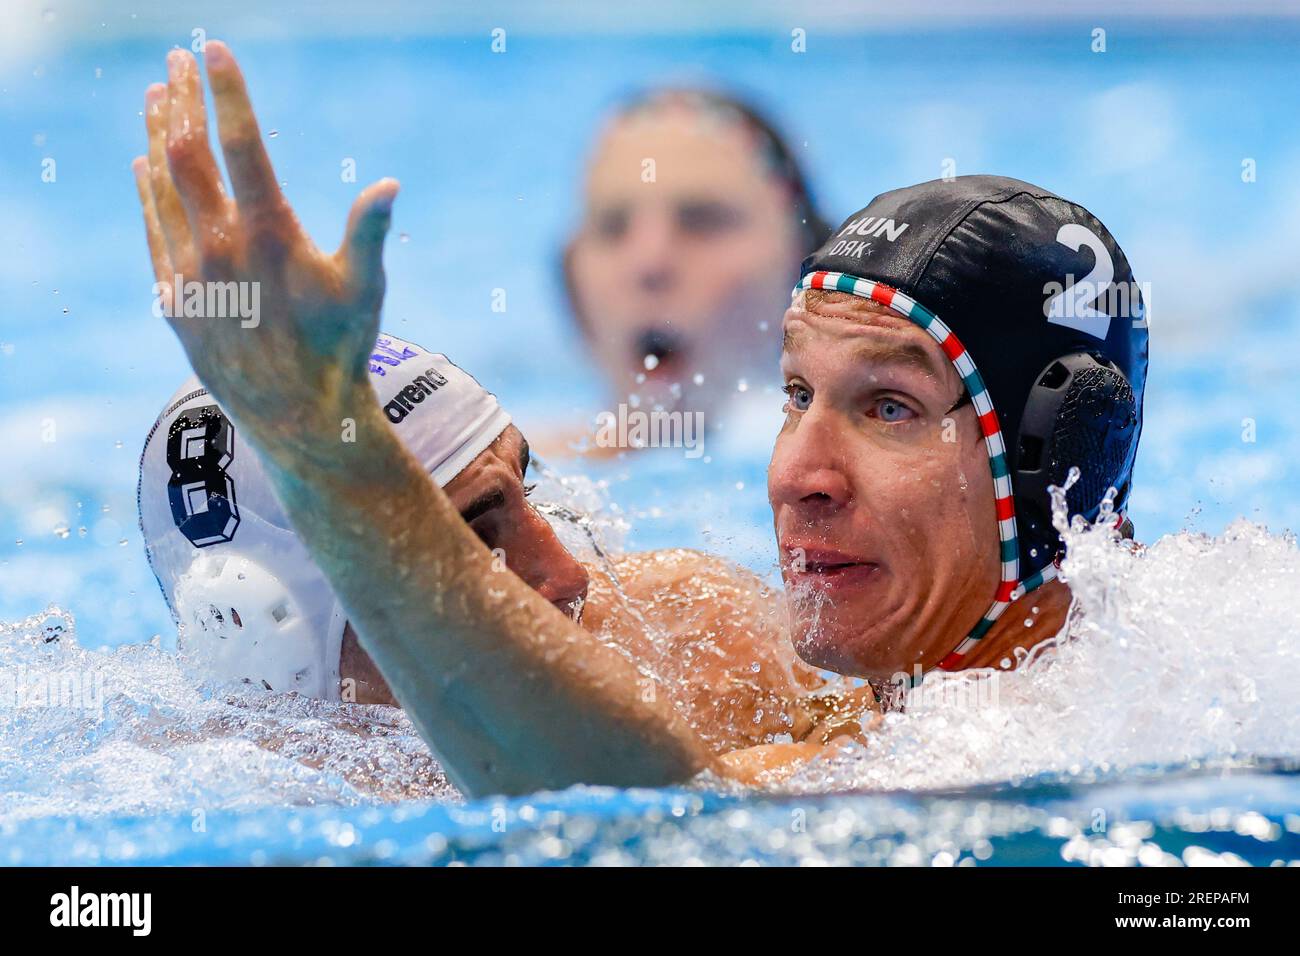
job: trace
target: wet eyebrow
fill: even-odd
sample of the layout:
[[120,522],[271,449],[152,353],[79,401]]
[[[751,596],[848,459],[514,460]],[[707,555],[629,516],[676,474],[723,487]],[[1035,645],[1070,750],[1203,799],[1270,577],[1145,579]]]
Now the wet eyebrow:
[[874,343],[858,345],[852,350],[855,361],[873,365],[912,367],[937,378],[942,378],[942,371],[935,363],[930,353],[920,343],[909,342],[901,344],[887,345]]
[[461,517],[468,524],[490,511],[505,504],[505,496],[503,491],[498,488],[483,494],[472,502],[461,511]]
[[782,349],[786,352],[793,352],[799,350],[803,336],[802,332],[798,332],[794,329],[787,327],[783,330]]
[[[468,524],[492,510],[502,506],[506,503],[506,497],[503,489],[497,488],[481,495],[460,511],[462,519]],[[521,475],[525,473],[531,460],[530,447],[525,439],[521,445],[519,460]]]
[[[896,343],[865,342],[852,347],[852,354],[856,362],[878,366],[887,365],[912,367],[938,378],[943,378],[943,370],[935,362],[931,354],[919,343],[912,341]],[[783,351],[793,353],[800,351],[805,336],[802,330],[786,328],[783,333]]]

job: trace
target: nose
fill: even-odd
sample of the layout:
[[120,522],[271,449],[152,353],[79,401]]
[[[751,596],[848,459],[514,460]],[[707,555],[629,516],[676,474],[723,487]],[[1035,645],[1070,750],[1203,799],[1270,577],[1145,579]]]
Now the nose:
[[633,215],[625,249],[633,287],[640,292],[651,295],[661,295],[670,292],[676,284],[677,274],[674,251],[676,244],[674,240],[672,223],[663,210],[652,208],[641,208]]
[[580,609],[586,598],[589,582],[589,577],[585,569],[562,547],[558,550],[563,553],[564,561],[553,568],[546,579],[537,589],[540,594],[567,616],[571,617]]
[[539,513],[528,507],[525,528],[520,529],[522,544],[507,551],[509,565],[526,583],[565,614],[571,616],[580,607],[587,594],[589,579],[587,571],[567,550],[559,540],[551,526]]
[[847,474],[845,451],[845,435],[833,415],[815,409],[805,413],[794,427],[778,438],[769,470],[769,496],[774,509],[780,504],[803,512],[809,517],[834,511],[849,505],[853,497],[853,489]]

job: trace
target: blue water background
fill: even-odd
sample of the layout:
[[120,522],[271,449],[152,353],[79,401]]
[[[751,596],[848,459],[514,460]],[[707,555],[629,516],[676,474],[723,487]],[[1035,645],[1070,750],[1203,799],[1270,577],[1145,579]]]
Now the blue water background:
[[[993,172],[1038,182],[1085,204],[1113,229],[1152,296],[1152,363],[1133,515],[1144,539],[1190,527],[1215,532],[1241,514],[1282,529],[1299,524],[1300,428],[1294,416],[1300,332],[1300,281],[1297,277],[1300,137],[1300,31],[1288,23],[1112,24],[1105,54],[1090,52],[1092,24],[810,37],[807,54],[792,54],[787,31],[735,36],[511,36],[507,54],[491,54],[488,36],[248,39],[213,16],[207,29],[230,42],[244,65],[277,170],[302,221],[323,246],[334,245],[358,185],[389,174],[403,181],[388,258],[387,329],[448,353],[498,393],[527,432],[557,418],[581,418],[608,404],[571,328],[556,275],[557,250],[576,217],[580,168],[603,115],[629,91],[662,81],[696,81],[740,91],[769,112],[797,147],[828,218],[839,220],[881,190],[937,177],[950,157],[958,173]],[[144,148],[142,90],[162,77],[165,50],[188,42],[190,24],[177,22],[174,34],[122,41],[35,44],[0,63],[0,215],[5,230],[0,285],[0,619],[17,619],[54,602],[76,613],[82,644],[111,646],[170,634],[170,621],[147,568],[134,516],[136,458],[147,427],[188,370],[178,345],[149,309],[151,280],[129,164]],[[336,854],[338,826],[368,836],[342,859],[369,859],[375,838],[391,840],[391,858],[445,860],[467,831],[459,810],[438,808],[261,812],[245,820],[257,842],[188,842],[189,820],[86,820],[32,824],[15,844],[20,860],[278,861]],[[688,544],[718,550],[761,570],[772,562],[761,434],[718,447],[707,463],[668,453],[594,470],[631,521],[630,547]],[[645,822],[637,794],[579,793],[558,801]],[[1299,806],[1292,776],[1266,774],[1276,821]],[[845,798],[860,816],[895,798]],[[1198,781],[1245,808],[1255,798]],[[340,163],[355,159],[359,184],[341,182]],[[492,312],[492,290],[507,289],[508,311]],[[272,836],[287,818],[305,829],[294,837]],[[671,815],[672,792],[644,797]],[[57,181],[42,182],[44,159],[57,161]],[[423,832],[447,833],[423,855]],[[1243,161],[1254,160],[1257,181],[1242,182]],[[1190,797],[1174,786],[1162,810]]]

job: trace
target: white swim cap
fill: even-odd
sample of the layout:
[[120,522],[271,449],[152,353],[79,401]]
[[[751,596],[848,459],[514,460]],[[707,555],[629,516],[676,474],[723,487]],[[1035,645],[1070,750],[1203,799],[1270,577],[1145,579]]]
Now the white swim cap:
[[[339,660],[346,618],[328,582],[293,531],[252,448],[238,439],[233,423],[194,376],[170,400],[146,438],[139,469],[138,508],[147,556],[178,626],[181,653],[217,678],[252,681],[278,692],[296,691],[311,697],[339,699]],[[493,395],[445,357],[391,336],[380,334],[369,364],[371,382],[395,432],[441,487],[446,485],[505,431],[511,419]]]

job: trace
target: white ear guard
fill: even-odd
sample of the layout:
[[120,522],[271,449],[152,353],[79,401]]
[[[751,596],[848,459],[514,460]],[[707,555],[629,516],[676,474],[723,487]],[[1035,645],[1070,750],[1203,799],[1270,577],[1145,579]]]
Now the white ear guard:
[[177,582],[174,599],[179,625],[179,649],[193,666],[220,680],[258,680],[266,689],[278,692],[294,691],[312,697],[334,699],[338,697],[339,663],[344,621],[332,613],[322,637],[320,616],[309,616],[291,588],[265,568],[247,557],[236,555],[203,554],[192,562],[187,573]]

